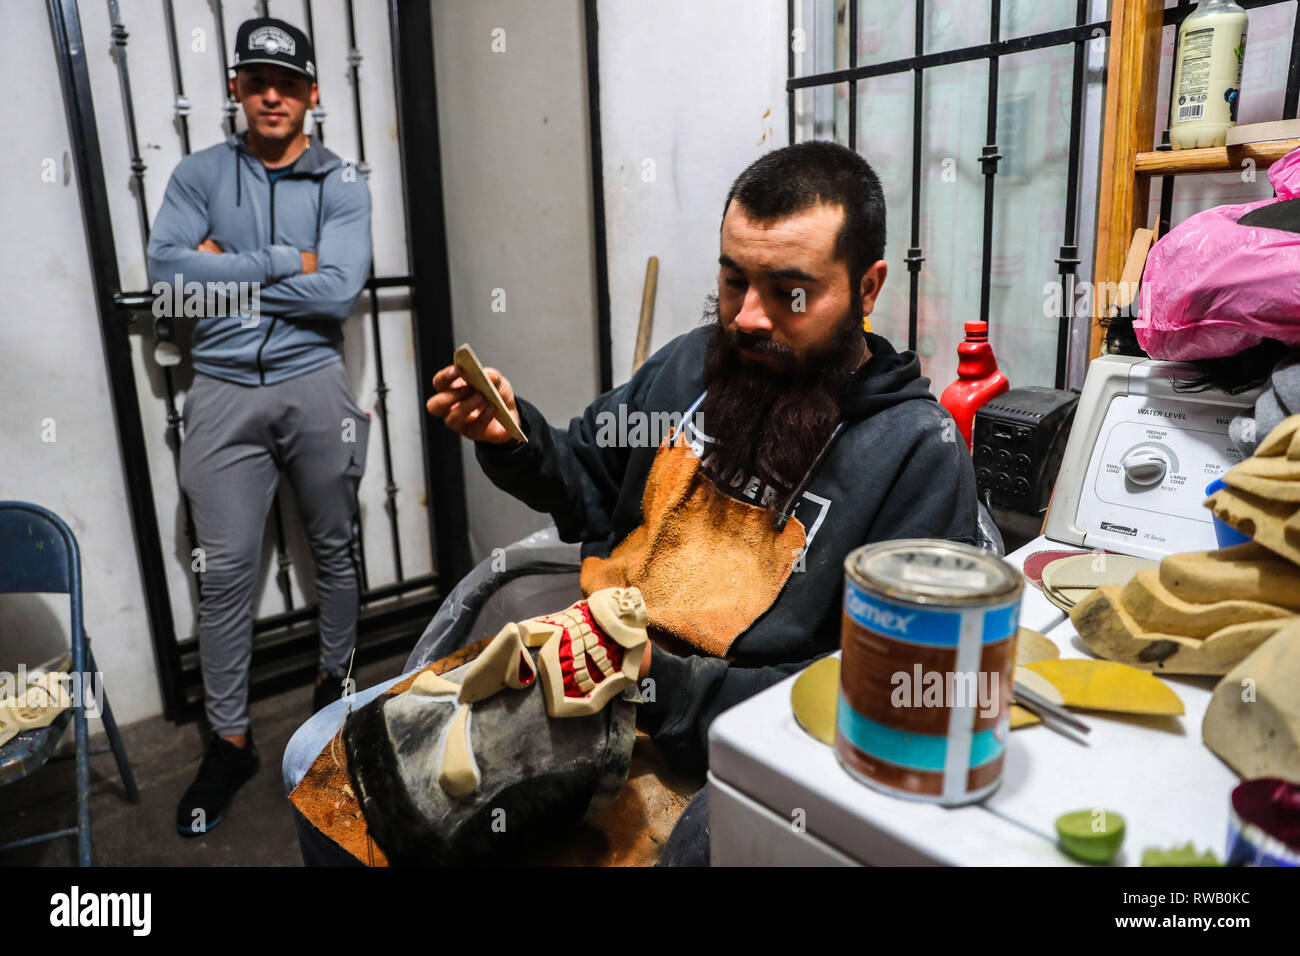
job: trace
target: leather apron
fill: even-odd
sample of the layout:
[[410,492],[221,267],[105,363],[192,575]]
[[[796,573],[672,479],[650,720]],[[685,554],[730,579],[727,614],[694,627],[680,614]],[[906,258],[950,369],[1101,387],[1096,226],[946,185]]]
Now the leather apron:
[[805,527],[793,516],[779,533],[774,529],[772,509],[751,504],[723,492],[701,469],[698,449],[687,443],[683,429],[703,400],[702,394],[682,416],[682,430],[671,431],[658,447],[642,497],[642,522],[606,558],[586,557],[581,566],[580,585],[584,596],[606,587],[639,587],[646,605],[652,638],[667,634],[695,650],[717,657],[726,656],[735,640],[772,606],[801,556],[806,540]]

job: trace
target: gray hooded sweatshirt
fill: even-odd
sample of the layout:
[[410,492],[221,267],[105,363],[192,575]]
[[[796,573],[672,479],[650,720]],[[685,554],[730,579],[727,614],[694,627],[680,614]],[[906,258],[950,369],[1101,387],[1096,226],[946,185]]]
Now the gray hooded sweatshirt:
[[[371,261],[370,198],[363,176],[313,139],[288,174],[272,183],[265,166],[246,146],[242,136],[232,135],[226,141],[185,157],[172,174],[148,246],[148,277],[156,293],[158,282],[174,287],[177,316],[186,284],[197,282],[205,289],[205,306],[193,334],[193,363],[196,371],[242,385],[270,385],[341,361],[342,321],[347,318],[368,276]],[[317,272],[303,275],[300,251],[314,252],[318,256]],[[238,295],[228,283],[246,283],[242,302],[257,304],[240,315]],[[222,249],[221,255],[196,251],[199,244],[209,237]]]

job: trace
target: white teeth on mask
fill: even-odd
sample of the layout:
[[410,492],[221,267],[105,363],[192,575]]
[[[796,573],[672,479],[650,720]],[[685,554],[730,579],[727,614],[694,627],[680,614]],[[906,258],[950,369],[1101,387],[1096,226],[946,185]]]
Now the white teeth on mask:
[[603,647],[598,645],[588,650],[588,656],[595,661],[597,666],[605,677],[613,676],[613,664],[609,661],[607,653]]
[[[581,616],[575,614],[571,620],[566,621],[570,632],[570,648],[573,665],[573,680],[584,693],[589,693],[595,689],[598,683],[614,675],[614,669],[605,650],[601,645],[599,636]],[[593,671],[598,671],[599,680],[593,679]]]

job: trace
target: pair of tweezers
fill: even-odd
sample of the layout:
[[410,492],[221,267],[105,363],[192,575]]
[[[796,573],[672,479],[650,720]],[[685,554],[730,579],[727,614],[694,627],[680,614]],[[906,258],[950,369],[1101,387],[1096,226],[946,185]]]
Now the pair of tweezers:
[[1090,727],[1060,706],[1050,701],[1033,691],[1017,685],[1012,692],[1014,701],[1039,716],[1045,724],[1063,735],[1082,743],[1078,738],[1057,725],[1052,721],[1059,721],[1085,734],[1090,732]]

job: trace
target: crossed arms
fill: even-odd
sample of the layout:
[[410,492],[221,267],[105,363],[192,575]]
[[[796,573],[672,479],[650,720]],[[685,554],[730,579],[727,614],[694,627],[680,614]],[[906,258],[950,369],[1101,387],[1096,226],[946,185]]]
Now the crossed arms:
[[211,239],[207,197],[183,162],[171,177],[148,246],[148,270],[150,282],[172,282],[177,274],[187,283],[259,283],[260,309],[287,318],[344,320],[348,317],[369,273],[371,257],[369,192],[363,180],[343,181],[340,168],[329,172],[322,194],[319,240],[314,252],[278,243],[238,253],[224,251]]

